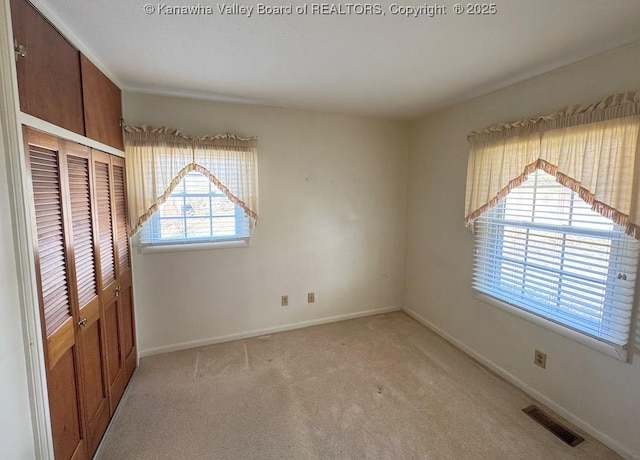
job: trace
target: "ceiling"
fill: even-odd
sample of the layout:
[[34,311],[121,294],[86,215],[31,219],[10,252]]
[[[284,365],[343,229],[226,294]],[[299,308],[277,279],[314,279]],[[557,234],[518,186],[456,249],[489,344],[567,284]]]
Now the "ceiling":
[[[145,11],[146,0],[112,0],[101,2],[82,0],[34,0],[35,4],[54,16],[54,23],[62,23],[124,89],[184,95],[218,100],[406,119],[416,117],[454,103],[480,95],[602,52],[640,40],[640,0],[495,0],[497,13],[486,15],[454,14],[454,1],[443,0],[447,15],[408,17],[392,13],[388,0],[380,4],[382,15],[347,14],[311,14],[312,3],[307,4],[307,14],[296,14],[296,8],[304,2],[293,3],[292,15],[256,14],[258,2],[242,1],[241,5],[253,6],[252,15],[220,14],[219,7],[231,4],[177,0],[165,5],[148,0],[155,11],[149,15]],[[203,15],[166,14],[176,5],[193,5]],[[417,5],[426,3],[409,0],[401,5]],[[340,7],[347,13],[348,3],[333,3]]]

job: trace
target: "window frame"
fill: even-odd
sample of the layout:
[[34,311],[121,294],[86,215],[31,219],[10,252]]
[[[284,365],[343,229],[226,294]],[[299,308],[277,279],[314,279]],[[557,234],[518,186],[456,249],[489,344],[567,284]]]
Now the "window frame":
[[[638,290],[640,271],[636,268],[636,278],[631,306],[631,317],[628,334],[629,340],[624,346],[620,346],[600,340],[571,326],[536,313],[534,309],[518,304],[517,299],[507,300],[483,291],[472,284],[472,288],[476,299],[534,323],[570,339],[581,343],[623,361],[628,361],[631,356],[630,349],[633,344],[635,323],[638,315]],[[494,245],[496,257],[483,261],[485,265],[484,271],[491,266],[494,270],[502,268],[501,254],[503,254],[505,226],[519,227],[526,230],[528,235],[530,229],[546,230],[544,224],[532,222],[528,225],[506,217],[506,198],[499,201],[494,208],[487,211],[487,217],[492,217],[491,223],[498,222],[501,231],[490,237],[491,241],[485,240],[484,244]],[[481,236],[477,235],[474,239],[474,250],[473,265],[476,266],[477,252],[482,247]],[[616,266],[610,263],[606,268],[606,283],[616,277]],[[615,238],[611,238],[611,252],[620,251],[623,244]],[[586,230],[583,235],[603,238],[603,230]],[[533,189],[532,213],[536,204],[535,196],[539,191],[536,176],[536,183]],[[574,213],[576,195],[572,190],[572,196],[569,214]],[[560,233],[564,236],[572,233],[559,231],[558,227],[554,227],[552,231]],[[603,301],[603,315],[606,315],[607,302]],[[614,294],[607,288],[604,295],[608,297]],[[558,258],[558,262],[562,264],[566,262],[564,257]],[[559,281],[563,274],[562,270],[558,270]],[[636,261],[636,267],[640,266],[640,256]],[[566,242],[563,237],[563,255]],[[474,268],[473,281],[476,277],[476,268]],[[558,297],[562,294],[559,287],[557,291]],[[579,226],[576,233],[582,233]],[[523,274],[523,287],[526,280]],[[532,303],[537,302],[533,298]]]
[[[183,211],[181,216],[162,217],[159,209],[149,218],[140,234],[139,243],[142,253],[163,252],[240,247],[249,247],[250,235],[250,223],[242,208],[233,202],[234,212],[233,216],[216,214],[214,210],[213,198],[229,198],[221,191],[203,174],[197,171],[192,171],[185,175],[166,200],[180,197],[183,201]],[[236,230],[241,230],[233,235],[215,237],[211,236],[195,237],[187,237],[187,222],[191,219],[208,219],[210,228],[210,234],[213,234],[213,226],[215,219],[233,217]],[[173,221],[182,220],[183,224],[183,238],[153,238],[145,239],[145,234],[160,235],[162,221]],[[188,198],[206,198],[209,202],[209,214],[198,216],[190,216],[184,211]],[[204,177],[208,183],[208,193],[198,192],[190,192],[187,188],[186,178],[191,174]],[[246,235],[242,232],[246,228]]]

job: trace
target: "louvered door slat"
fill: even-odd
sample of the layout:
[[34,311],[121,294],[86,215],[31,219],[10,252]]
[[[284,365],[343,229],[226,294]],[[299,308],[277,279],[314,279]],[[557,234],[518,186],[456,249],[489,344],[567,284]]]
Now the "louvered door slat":
[[71,307],[67,285],[68,277],[64,247],[64,228],[63,223],[59,171],[57,152],[31,146],[29,150],[30,169],[34,183],[34,198],[39,264],[46,335],[49,336],[71,316]]
[[40,219],[39,223],[41,226],[38,232],[40,246],[47,244],[56,243],[62,245],[60,241],[62,233],[60,229],[56,227],[61,220],[62,220],[62,216],[57,216],[57,218],[44,218]]
[[44,223],[59,220],[61,213],[60,209],[55,206],[59,206],[60,200],[59,196],[54,197],[54,199],[45,199],[49,201],[47,201],[40,195],[36,193],[35,197],[39,202],[35,208],[39,215],[39,223]]
[[114,244],[112,236],[113,230],[113,218],[111,210],[111,196],[109,184],[109,164],[96,161],[94,167],[97,212],[98,216],[99,237],[100,249],[101,273],[103,286],[107,285],[115,280],[115,275]]
[[52,300],[57,292],[62,293],[67,293],[67,285],[60,285],[63,273],[56,273],[64,263],[64,259],[56,257],[51,259],[47,258],[46,262],[41,267],[41,271],[45,276],[41,284],[43,293],[51,296]]
[[[54,331],[58,329],[69,317],[62,311],[55,311],[45,316],[45,320],[48,326],[51,325],[51,327]],[[58,302],[53,302],[52,305],[54,306],[63,304],[64,300],[60,298]]]
[[93,247],[90,245],[84,245],[75,249],[79,249],[82,251],[86,251],[86,254],[80,254],[76,259],[76,270],[79,271],[83,270],[85,267],[89,269],[96,269],[93,265],[95,260],[92,251]]
[[[92,233],[83,229],[79,229],[79,230],[73,233],[76,238],[74,244],[75,248],[93,247],[92,238]],[[87,256],[84,252],[75,256],[81,258]]]
[[[38,218],[39,231],[44,233],[54,231],[61,231],[61,228],[56,225],[61,222],[62,218],[61,219],[62,214],[59,209],[52,209],[60,206],[60,197],[57,197],[57,199],[35,207]],[[41,200],[37,193],[34,197],[37,200]]]
[[116,209],[117,234],[116,236],[118,252],[118,266],[120,273],[130,268],[129,242],[128,229],[126,211],[125,182],[124,169],[121,165],[113,165],[114,200]]
[[67,158],[67,166],[69,182],[75,261],[78,302],[80,309],[98,295],[95,268],[95,256],[93,250],[93,244],[91,232],[92,224],[90,193],[90,176],[89,159],[70,155]]
[[[51,270],[49,269],[54,269],[64,263],[64,259],[57,257],[51,257],[46,259],[40,263],[40,270],[44,272]],[[48,280],[42,280],[46,282],[40,284],[44,285],[51,282]]]
[[[51,253],[55,254],[59,252],[63,246],[57,239],[62,237],[61,233],[51,231],[43,234],[41,237],[39,234],[39,251],[44,255],[48,255]],[[46,265],[49,260],[48,258],[42,262]]]
[[[59,229],[55,228],[56,222],[47,223],[44,219],[39,222],[44,225],[48,225],[48,227],[42,227],[42,229],[39,233],[39,247],[44,250],[45,246],[49,247],[52,246],[58,246],[62,247],[60,240],[63,236]],[[61,219],[61,216],[57,219],[58,223]]]

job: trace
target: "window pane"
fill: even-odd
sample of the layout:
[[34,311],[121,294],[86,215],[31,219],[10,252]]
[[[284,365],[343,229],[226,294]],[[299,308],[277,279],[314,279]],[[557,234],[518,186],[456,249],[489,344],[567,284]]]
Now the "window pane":
[[187,193],[192,194],[203,194],[208,195],[210,191],[210,185],[211,183],[209,179],[200,173],[195,171],[187,174],[183,180],[184,180]]
[[631,311],[633,303],[636,269],[640,244],[625,234],[624,229],[593,211],[577,194],[557,183],[554,177],[538,170],[492,209],[479,218],[477,223],[474,277],[474,288],[520,308],[609,343],[624,345],[628,339]]
[[524,220],[532,220],[533,205],[534,193],[532,189],[520,189],[516,188],[508,195],[505,201],[505,219]]
[[198,172],[191,172],[186,175],[166,201],[143,228],[142,239],[142,244],[158,244],[164,241],[172,243],[193,241],[198,242],[221,239],[245,238],[249,236],[249,221],[245,214],[210,182],[209,178]]
[[210,218],[186,218],[186,234],[187,238],[199,238],[211,236],[210,225]]
[[182,218],[177,219],[160,219],[161,227],[161,237],[169,239],[178,239],[184,237],[184,222]]
[[203,197],[189,197],[186,199],[187,207],[185,211],[186,216],[210,216],[211,214],[209,196]]
[[234,235],[236,232],[235,217],[220,217],[218,218],[214,218],[213,224],[214,226],[214,236],[225,236]]
[[170,196],[165,203],[160,206],[160,217],[177,217],[183,215],[183,211],[184,201],[182,197],[176,197]]
[[236,211],[235,212],[236,205],[226,198],[226,195],[221,197],[216,197],[212,198],[213,210],[213,215],[226,216],[234,216]]

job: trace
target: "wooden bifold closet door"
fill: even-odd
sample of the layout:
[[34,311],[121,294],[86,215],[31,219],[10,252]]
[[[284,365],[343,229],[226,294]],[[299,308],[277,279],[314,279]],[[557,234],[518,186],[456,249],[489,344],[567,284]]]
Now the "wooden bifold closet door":
[[[25,150],[33,191],[34,250],[46,365],[54,451],[56,459],[84,459],[92,456],[98,445],[135,366],[135,348],[128,239],[126,220],[124,170],[123,160],[98,152],[93,152],[87,147],[24,128]],[[108,165],[105,186],[102,164]],[[118,383],[113,387],[113,371]],[[113,292],[114,303],[106,293]]]
[[136,365],[135,331],[132,300],[132,282],[128,231],[126,212],[126,186],[123,159],[94,150],[92,154],[97,198],[96,204],[98,220],[98,226],[101,292],[103,301],[105,324],[107,367],[107,376],[111,406],[114,410]]

